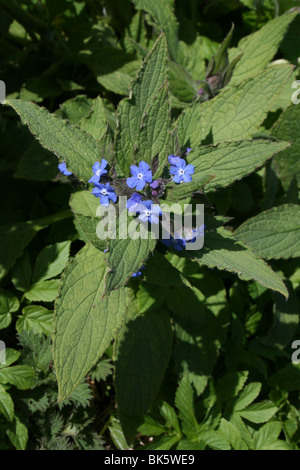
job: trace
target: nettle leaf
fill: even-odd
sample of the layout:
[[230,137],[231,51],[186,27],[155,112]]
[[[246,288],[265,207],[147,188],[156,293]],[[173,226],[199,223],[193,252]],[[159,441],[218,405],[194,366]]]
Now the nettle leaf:
[[202,103],[198,101],[195,102],[183,112],[178,122],[178,136],[179,142],[182,148],[187,147],[195,148],[202,143],[215,143],[227,140],[240,140],[249,138],[258,130],[272,104],[289,78],[292,72],[292,66],[288,64],[279,64],[268,68],[256,76],[242,83],[236,87],[226,88],[212,100]]
[[288,298],[288,292],[282,280],[274,273],[272,269],[249,248],[241,242],[236,241],[227,230],[221,228],[215,233],[210,232],[205,235],[204,247],[198,251],[185,251],[186,256],[195,259],[199,264],[207,266],[211,268],[215,267],[219,269],[237,273],[240,279],[247,281],[254,280],[268,288],[279,292]]
[[6,104],[10,105],[19,115],[23,123],[27,125],[34,136],[38,139],[42,146],[54,153],[57,157],[66,162],[67,168],[79,178],[86,182],[92,176],[92,166],[101,156],[101,145],[90,135],[80,128],[69,123],[50,113],[44,108],[40,107],[33,103],[14,99],[6,100]]
[[260,257],[267,259],[284,259],[300,257],[300,206],[295,204],[285,204],[261,213],[242,224],[234,233],[234,237],[250,246]]
[[105,251],[107,244],[106,240],[100,239],[97,235],[97,224],[100,223],[100,218],[96,217],[99,206],[99,199],[92,195],[90,191],[83,190],[72,194],[70,200],[70,206],[74,214],[77,225],[77,229],[84,240],[93,244],[95,248],[99,249],[101,251]]
[[289,25],[299,12],[294,12],[277,17],[270,21],[253,34],[241,40],[236,51],[236,48],[234,53],[239,52],[243,53],[242,57],[235,67],[232,78],[230,82],[230,86],[236,86],[244,80],[255,75],[263,70],[276,53],[279,45]]
[[108,239],[108,251],[105,256],[108,265],[110,269],[107,276],[105,294],[124,285],[128,281],[132,274],[138,271],[154,249],[157,241],[147,234],[147,238],[145,239],[140,238],[136,239],[126,238],[128,239]]
[[38,301],[50,302],[54,301],[57,296],[59,287],[60,281],[59,279],[51,279],[53,280],[48,280],[35,283],[31,286],[30,290],[25,293],[26,298],[31,301],[35,301],[40,302]]
[[137,316],[126,323],[119,336],[117,344],[115,379],[115,384],[117,395],[118,410],[124,434],[129,443],[133,440],[138,426],[143,420],[143,415],[147,412],[156,396],[164,376],[170,357],[172,341],[172,332],[170,318],[166,310],[150,310]]
[[253,172],[275,154],[289,146],[288,142],[273,142],[266,140],[245,140],[247,141],[225,142],[215,145],[205,146],[194,149],[188,154],[188,163],[193,164],[195,168],[195,172],[193,176],[193,181],[203,175],[211,174],[215,176],[205,187],[206,192],[215,190],[221,187],[225,187]]
[[59,387],[59,397],[61,401],[68,397],[91,368],[98,360],[107,348],[121,324],[127,308],[127,296],[125,288],[121,288],[111,293],[102,300],[107,270],[103,253],[94,248],[91,244],[87,244],[76,256],[67,267],[63,275],[60,293],[55,305],[54,330],[54,359]]
[[167,0],[161,0],[160,2],[156,2],[152,0],[133,0],[134,3],[137,9],[141,9],[145,11],[151,15],[157,24],[158,28],[158,32],[163,31],[166,37],[171,58],[176,61],[178,57],[179,53],[178,32],[178,24],[177,20],[168,3]]
[[[279,155],[273,160],[272,165],[280,179],[285,190],[289,188],[291,182],[295,176],[299,187],[300,185],[300,160],[299,156],[300,152],[300,105],[291,104],[280,117],[273,127],[271,132],[277,139],[281,139],[284,135],[285,140],[291,141],[292,146]],[[289,92],[291,95],[291,88]]]
[[22,179],[40,181],[45,181],[53,179],[57,176],[58,172],[57,163],[57,159],[52,153],[45,149],[40,145],[38,141],[34,140],[33,141],[29,148],[24,152],[19,161],[13,178]]
[[[138,143],[138,137],[142,121],[150,111],[153,100],[158,94],[167,79],[167,47],[165,37],[162,33],[145,60],[135,79],[132,83],[132,91],[129,98],[124,99],[119,105],[118,114],[118,125],[116,137],[115,148],[117,167],[118,172],[127,176],[129,172],[129,167],[134,161],[134,156]],[[151,135],[151,129],[148,129],[146,134]]]

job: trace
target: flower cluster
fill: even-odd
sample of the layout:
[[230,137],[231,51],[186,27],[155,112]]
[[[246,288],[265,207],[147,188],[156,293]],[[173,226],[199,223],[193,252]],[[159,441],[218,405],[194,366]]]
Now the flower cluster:
[[[153,181],[152,171],[148,163],[142,161],[137,165],[130,166],[131,176],[126,179],[126,185],[130,190],[143,191],[143,194],[137,192],[133,192],[127,202],[127,208],[130,213],[136,213],[141,221],[145,223],[158,224],[162,212],[157,202],[155,205],[149,197],[153,197],[156,202],[164,195],[165,187],[170,180],[164,180],[161,178]],[[95,162],[92,168],[93,172],[93,176],[88,181],[94,185],[94,187],[91,193],[100,199],[100,204],[107,207],[111,201],[115,203],[118,197],[114,188],[110,186],[107,178],[104,178],[105,182],[101,184],[100,179],[108,173],[107,168],[108,163],[104,158],[99,162]],[[170,173],[173,177],[174,183],[191,182],[194,171],[194,165],[187,165],[186,161],[178,156],[170,155],[168,159],[170,164]],[[191,149],[187,148],[185,153],[189,153]]]
[[114,189],[110,186],[108,181],[106,184],[100,183],[100,180],[103,175],[109,173],[106,169],[108,162],[104,159],[102,159],[101,162],[95,162],[92,168],[93,172],[93,176],[89,179],[89,183],[92,183],[94,186],[92,193],[96,197],[100,199],[100,204],[104,206],[109,206],[110,200],[116,203],[117,199],[117,195]]

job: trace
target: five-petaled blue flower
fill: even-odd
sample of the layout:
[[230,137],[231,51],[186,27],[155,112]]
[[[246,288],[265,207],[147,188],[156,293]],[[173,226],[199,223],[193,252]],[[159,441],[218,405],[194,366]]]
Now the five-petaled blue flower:
[[149,221],[152,225],[152,223],[157,224],[159,223],[159,216],[162,215],[162,211],[158,205],[154,205],[152,201],[150,200],[146,200],[148,201],[143,201],[135,207],[135,212],[139,213],[138,219],[139,218],[142,222],[146,222]]
[[127,180],[127,185],[131,188],[135,188],[139,191],[143,190],[144,186],[145,188],[146,183],[151,183],[152,181],[152,171],[150,170],[150,166],[145,162],[144,161],[140,162],[138,167],[135,165],[130,166],[132,177],[128,177]]
[[100,204],[104,206],[109,206],[109,200],[111,200],[114,202],[118,201],[117,200],[117,196],[113,188],[109,186],[109,183],[104,184],[98,183],[94,188],[91,193],[100,198]]
[[136,208],[139,204],[141,202],[142,196],[142,195],[137,193],[133,193],[131,197],[127,200],[127,208],[129,212],[136,212]]
[[67,163],[63,162],[58,165],[58,168],[62,174],[63,173],[65,176],[69,176],[73,174],[72,173],[68,171],[66,167],[66,164]]
[[95,184],[99,183],[100,179],[103,174],[107,173],[107,169],[106,171],[105,169],[108,163],[105,159],[102,159],[101,163],[97,162],[95,162],[92,168],[94,175],[90,178],[88,182],[91,183]]
[[181,157],[175,157],[172,155],[169,156],[169,161],[171,164],[170,170],[170,174],[173,175],[173,181],[176,183],[188,182],[192,181],[192,177],[191,176],[194,172],[194,166],[190,164],[187,165],[185,160],[180,158]]

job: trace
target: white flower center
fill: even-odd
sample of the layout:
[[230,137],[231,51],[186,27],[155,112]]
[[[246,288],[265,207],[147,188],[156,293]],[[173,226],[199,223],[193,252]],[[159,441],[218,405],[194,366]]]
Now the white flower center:
[[151,214],[151,211],[150,210],[146,210],[145,213],[148,218]]
[[102,189],[102,195],[106,195],[107,194],[107,190],[106,189]]
[[183,175],[184,174],[184,170],[182,169],[179,170],[179,175]]
[[138,179],[142,179],[143,178],[143,174],[141,173],[140,172],[137,176]]
[[98,177],[101,173],[101,171],[99,168],[96,172],[96,174]]

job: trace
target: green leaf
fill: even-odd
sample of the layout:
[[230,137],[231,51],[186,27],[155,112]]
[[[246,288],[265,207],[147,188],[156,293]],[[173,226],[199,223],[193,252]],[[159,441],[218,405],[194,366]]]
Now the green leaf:
[[234,233],[234,237],[248,245],[260,256],[266,259],[284,259],[300,257],[300,206],[293,204],[285,204],[261,213],[242,224]]
[[61,119],[54,115],[49,113],[46,109],[38,106],[36,104],[19,100],[12,99],[6,100],[6,104],[10,105],[19,115],[23,123],[27,125],[32,133],[39,141],[43,147],[54,153],[57,157],[66,162],[67,168],[79,178],[87,183],[92,174],[92,165],[99,160],[99,155],[101,155],[101,147],[99,143],[93,139],[93,137],[78,127],[71,124],[67,121]]
[[28,439],[28,432],[27,428],[20,420],[16,415],[13,422],[9,427],[6,432],[10,440],[16,449],[17,450],[25,450]]
[[41,251],[36,260],[32,278],[32,284],[53,278],[62,272],[66,265],[69,257],[70,247],[70,241],[64,241],[66,242],[57,243],[53,245],[47,246]]
[[289,25],[299,12],[294,12],[280,16],[270,21],[253,34],[241,40],[235,53],[239,51],[243,53],[242,57],[235,67],[232,78],[230,82],[230,86],[235,86],[239,84],[243,81],[257,74],[263,70],[276,54],[278,47]]
[[161,170],[167,161],[167,156],[169,136],[169,130],[171,125],[169,113],[168,92],[167,85],[164,85],[158,92],[142,119],[141,124],[141,128],[138,137],[138,147],[137,158],[146,162],[151,166],[152,159],[157,155],[159,156],[159,167]]
[[186,256],[193,258],[201,265],[205,265],[211,268],[217,267],[219,269],[237,273],[240,279],[247,281],[254,280],[268,288],[279,292],[288,298],[288,292],[283,282],[264,261],[256,256],[251,249],[240,242],[234,240],[228,231],[220,228],[216,233],[207,233],[205,236],[204,246],[202,250],[196,251],[185,251]]
[[42,147],[37,141],[33,141],[29,148],[27,149],[21,157],[18,163],[16,171],[13,177],[18,179],[22,179],[38,181],[47,181],[51,180],[55,178],[59,172],[58,167],[58,163],[56,157],[50,152]]
[[159,2],[151,0],[133,0],[134,3],[137,9],[141,9],[145,11],[151,15],[157,24],[158,28],[158,32],[163,31],[166,37],[171,58],[176,61],[176,57],[177,59],[179,54],[178,33],[178,25],[177,20],[170,7],[166,0],[162,0]]
[[248,375],[248,371],[242,371],[238,372],[228,372],[219,380],[217,384],[216,393],[219,399],[223,402],[237,395],[243,387],[247,379]]
[[0,288],[0,314],[5,314],[9,312],[16,312],[19,308],[19,302],[17,298],[10,292]]
[[79,126],[92,136],[96,140],[100,140],[104,134],[106,130],[107,125],[104,105],[99,95],[95,101],[90,114],[79,121]]
[[19,317],[16,323],[16,328],[19,334],[23,331],[27,331],[28,332],[33,331],[37,333],[43,333],[48,337],[52,332],[52,328],[53,312],[41,306],[37,305],[31,305],[26,307],[22,311],[23,315]]
[[7,291],[4,290],[0,288],[0,329],[3,329],[8,327],[11,322],[12,318],[11,312],[16,312],[19,308],[20,305],[18,299],[11,292]]
[[193,177],[193,181],[189,183],[177,184],[172,185],[172,184],[167,185],[166,189],[167,191],[167,201],[177,202],[181,200],[186,199],[194,193],[203,189],[203,187],[207,186],[212,179],[215,177],[210,175],[205,174],[207,175],[201,177],[200,175]]
[[255,433],[253,441],[255,450],[269,450],[277,441],[282,429],[281,423],[277,421],[273,421],[265,424]]
[[35,380],[35,371],[30,367],[23,365],[17,365],[15,366],[5,367],[0,369],[0,384],[4,384],[9,383],[7,384],[15,385],[18,389],[23,390],[31,388]]
[[212,100],[202,103],[198,101],[195,102],[183,112],[178,122],[178,137],[181,148],[189,147],[195,148],[202,143],[216,143],[222,141],[240,140],[250,138],[258,130],[273,102],[288,79],[292,71],[291,66],[287,64],[282,64],[269,67],[258,75],[236,87],[227,87],[218,95]]
[[18,261],[13,268],[11,273],[12,277],[12,281],[16,289],[20,291],[24,292],[30,288],[32,275],[32,268],[29,253],[27,249]]
[[8,393],[2,385],[0,385],[0,410],[9,421],[13,421],[14,411],[14,404],[9,393]]
[[[298,187],[300,187],[300,160],[299,156],[300,150],[300,105],[291,104],[282,114],[271,130],[272,135],[279,139],[284,135],[284,139],[289,141],[293,144],[281,154],[276,156],[272,163],[273,167],[280,178],[283,186],[287,191],[293,178],[296,177],[298,183]],[[290,89],[290,93],[292,93],[292,89]]]
[[133,163],[135,151],[137,147],[138,137],[143,117],[145,113],[149,113],[154,98],[167,80],[167,47],[164,35],[162,34],[157,41],[155,45],[146,58],[134,81],[132,83],[132,90],[130,97],[121,102],[118,109],[118,124],[115,147],[116,159],[118,166],[118,171],[122,174],[127,176],[129,172],[129,166]]
[[188,154],[188,163],[194,165],[195,169],[193,180],[199,178],[204,175],[214,175],[214,178],[205,187],[206,192],[215,190],[220,187],[225,187],[253,172],[275,154],[290,146],[285,142],[273,142],[266,140],[245,140],[247,141],[226,142],[194,149]]
[[198,432],[199,426],[196,419],[194,407],[194,394],[193,389],[189,381],[188,377],[184,376],[181,380],[176,392],[175,399],[175,404],[179,411],[180,412],[180,416],[183,422],[183,429],[188,438],[192,434]]
[[52,279],[54,280],[49,280],[38,282],[31,286],[30,290],[25,293],[25,296],[28,300],[37,302],[41,301],[46,302],[50,302],[54,301],[57,296],[59,287],[60,281],[59,279]]
[[272,402],[266,401],[251,405],[247,408],[242,411],[239,411],[239,415],[248,420],[254,423],[263,423],[269,420],[278,410],[278,409]]
[[300,388],[300,364],[288,364],[282,368],[278,370],[271,376],[269,380],[269,384],[273,387],[279,388],[286,391],[298,391]]
[[70,206],[75,216],[75,219],[77,223],[77,229],[84,240],[92,243],[95,247],[101,251],[105,250],[107,245],[106,240],[100,239],[97,235],[97,227],[98,223],[101,223],[99,218],[96,217],[99,206],[99,200],[93,195],[88,191],[82,190],[84,191],[78,191],[72,194],[70,201]]
[[105,293],[107,293],[124,285],[125,285],[130,278],[132,274],[138,271],[154,249],[156,244],[156,240],[147,235],[148,238],[144,239],[140,238],[136,239],[129,238],[125,239],[112,239],[108,240],[108,251],[105,255],[106,260],[110,269],[107,276]]
[[147,412],[156,396],[165,373],[170,356],[172,340],[172,332],[168,313],[164,310],[151,310],[127,322],[124,327],[118,339],[115,378],[115,384],[117,395],[118,410],[124,434],[128,442],[131,442],[136,432],[136,428],[143,415]]
[[222,417],[220,424],[219,431],[230,444],[233,450],[248,450],[248,448],[246,444],[241,437],[240,433],[236,427],[231,423],[223,418]]
[[102,253],[89,244],[82,249],[67,267],[63,275],[60,293],[55,305],[54,330],[54,358],[59,388],[59,397],[61,401],[67,398],[81,381],[86,374],[97,361],[104,352],[120,326],[127,308],[127,299],[126,290],[122,288],[111,293],[102,300],[101,299],[104,289],[105,278],[107,270]]
[[257,382],[253,382],[249,384],[248,384],[244,389],[234,401],[233,409],[236,411],[242,410],[252,403],[258,396],[260,392],[262,384]]

